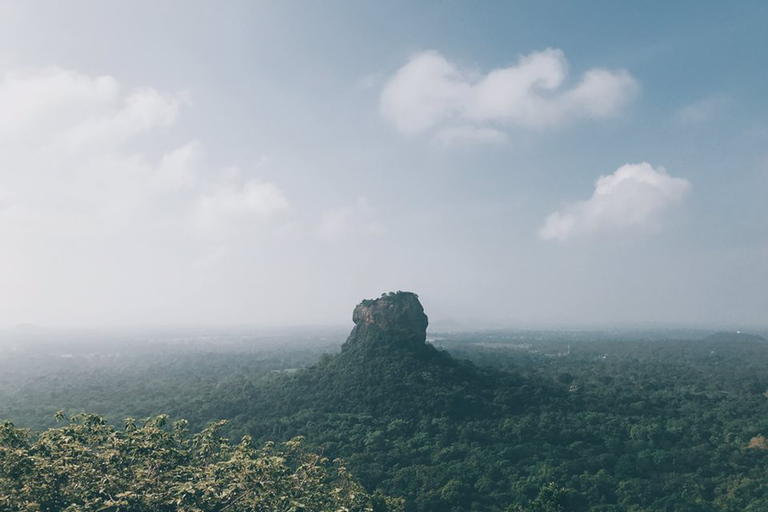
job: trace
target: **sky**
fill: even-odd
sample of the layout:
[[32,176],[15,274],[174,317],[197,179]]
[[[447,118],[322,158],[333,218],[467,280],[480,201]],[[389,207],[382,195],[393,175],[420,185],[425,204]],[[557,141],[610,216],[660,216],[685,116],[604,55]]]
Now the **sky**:
[[467,327],[688,326],[739,328],[768,325],[768,4],[764,2],[434,2],[166,2],[0,1],[0,328],[26,323],[53,327],[346,325],[357,302],[395,289],[418,292],[434,325]]

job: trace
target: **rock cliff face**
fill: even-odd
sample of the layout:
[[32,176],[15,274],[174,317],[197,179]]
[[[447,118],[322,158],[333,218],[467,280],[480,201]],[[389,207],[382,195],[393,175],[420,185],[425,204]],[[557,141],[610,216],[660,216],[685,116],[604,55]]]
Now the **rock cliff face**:
[[426,340],[426,331],[428,324],[428,319],[416,294],[409,292],[400,292],[384,294],[379,299],[364,300],[354,309],[353,316],[354,327],[347,340],[342,347],[343,352],[353,347],[365,347],[370,349],[397,348],[402,348],[420,351],[427,349]]

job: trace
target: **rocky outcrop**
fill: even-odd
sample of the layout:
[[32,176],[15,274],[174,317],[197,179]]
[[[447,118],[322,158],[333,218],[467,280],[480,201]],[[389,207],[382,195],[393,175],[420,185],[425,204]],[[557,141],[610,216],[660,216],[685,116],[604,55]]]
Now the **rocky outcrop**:
[[420,351],[426,349],[426,331],[428,324],[428,319],[416,293],[398,291],[385,294],[378,299],[364,300],[353,311],[353,321],[355,325],[341,350],[348,350],[353,347],[362,346],[373,349],[388,348],[402,348]]

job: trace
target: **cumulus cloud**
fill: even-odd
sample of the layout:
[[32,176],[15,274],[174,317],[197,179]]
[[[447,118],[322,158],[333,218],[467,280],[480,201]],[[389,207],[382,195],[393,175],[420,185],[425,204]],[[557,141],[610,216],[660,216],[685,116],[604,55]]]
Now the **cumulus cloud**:
[[505,133],[496,129],[471,126],[450,126],[442,129],[436,132],[435,139],[440,142],[445,144],[464,143],[473,143],[488,144],[504,142],[507,138]]
[[374,209],[369,205],[368,201],[365,197],[361,197],[352,205],[330,210],[322,214],[315,231],[318,236],[331,239],[338,238],[354,234],[371,235],[379,234],[383,232],[383,227],[373,219]]
[[198,183],[200,170],[204,163],[206,152],[203,145],[198,141],[192,141],[182,146],[165,153],[159,163],[153,177],[155,187],[174,189],[183,188],[190,188]]
[[202,196],[198,204],[198,218],[201,228],[207,232],[220,232],[228,227],[245,221],[250,223],[254,220],[265,220],[289,209],[289,203],[283,192],[275,184],[252,179],[238,187],[230,183],[224,184],[212,193]]
[[4,214],[0,218],[0,235],[14,236],[17,246],[44,243],[53,239],[73,237],[116,247],[130,240],[134,246],[152,239],[176,240],[219,232],[227,235],[250,225],[261,226],[276,213],[288,209],[288,199],[276,184],[261,180],[241,169],[216,167],[209,164],[203,144],[197,141],[164,148],[158,132],[174,125],[187,98],[186,93],[165,93],[149,87],[123,91],[115,78],[108,76],[94,77],[59,68],[11,71],[0,76],[0,186],[4,192],[0,200]]
[[625,164],[612,174],[598,178],[592,197],[585,201],[578,202],[549,215],[539,233],[540,239],[561,241],[602,231],[633,229],[654,229],[658,227],[662,214],[685,199],[692,187],[687,180],[670,176],[663,167],[653,168],[649,163]]
[[182,102],[185,98],[184,93],[174,94],[163,94],[151,88],[145,88],[136,91],[130,95],[118,106],[113,111],[103,112],[89,117],[62,132],[59,137],[60,141],[70,150],[78,150],[89,149],[94,146],[105,147],[118,145],[140,134],[149,132],[157,128],[170,126],[175,122]]
[[52,67],[43,69],[6,71],[0,78],[0,139],[18,139],[30,135],[30,132],[51,131],[55,132],[72,126],[114,104],[119,94],[118,82],[111,76],[91,77],[79,74],[73,71]]
[[[423,52],[416,55],[390,78],[383,89],[380,100],[380,112],[404,134],[414,135],[437,129],[438,136],[447,129],[461,130],[475,138],[477,133],[467,129],[496,130],[503,125],[516,125],[533,128],[558,126],[572,119],[587,118],[605,118],[617,115],[636,94],[639,88],[637,82],[626,70],[591,69],[585,72],[577,83],[567,88],[568,64],[563,52],[556,48],[521,56],[516,65],[493,70],[485,75],[477,75],[461,69],[436,51]],[[498,137],[486,137],[477,140],[496,142]]]

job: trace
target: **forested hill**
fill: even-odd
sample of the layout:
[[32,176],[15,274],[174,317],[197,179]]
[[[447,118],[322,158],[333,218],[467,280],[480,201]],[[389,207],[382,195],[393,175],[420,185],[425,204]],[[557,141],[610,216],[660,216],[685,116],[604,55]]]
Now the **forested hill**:
[[[370,489],[397,489],[397,495],[406,495],[409,509],[437,511],[466,509],[473,502],[478,509],[498,510],[509,503],[509,494],[493,496],[474,486],[466,464],[472,464],[475,472],[498,471],[482,465],[492,459],[491,451],[500,449],[495,425],[505,417],[523,412],[538,402],[566,394],[535,378],[536,386],[525,385],[523,380],[512,373],[478,367],[469,361],[456,359],[426,341],[427,318],[416,294],[397,292],[361,302],[353,312],[354,327],[339,354],[324,357],[316,364],[283,379],[276,379],[230,407],[242,418],[247,418],[245,431],[259,439],[286,439],[301,433],[328,455],[349,458],[351,468]],[[475,446],[471,454],[464,443],[471,440]]]
[[394,415],[403,419],[412,419],[422,416],[432,418],[486,417],[493,415],[499,392],[509,393],[507,404],[511,406],[519,405],[524,398],[513,393],[518,383],[512,374],[478,368],[469,361],[457,360],[426,342],[427,318],[416,294],[404,292],[385,294],[379,299],[364,301],[355,308],[353,315],[354,327],[339,354],[325,358],[315,365],[299,373],[285,390],[290,396],[289,402],[294,411],[305,410],[346,413],[366,413],[378,416]]
[[387,418],[411,421],[421,417],[430,419],[487,418],[523,405],[531,396],[519,393],[520,380],[510,373],[481,368],[466,360],[457,360],[426,342],[427,317],[416,295],[408,292],[384,294],[380,299],[362,301],[355,309],[353,315],[354,327],[339,354],[323,357],[318,363],[296,373],[291,378],[274,381],[272,387],[264,388],[256,399],[243,402],[244,407],[259,407],[259,413],[252,415],[263,423],[253,433],[264,435],[289,433],[273,431],[272,418],[284,418],[295,414],[304,417],[311,413],[366,414],[376,418]]

